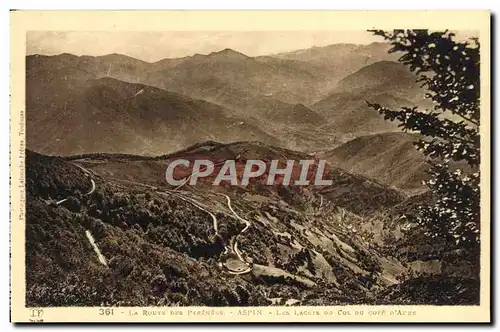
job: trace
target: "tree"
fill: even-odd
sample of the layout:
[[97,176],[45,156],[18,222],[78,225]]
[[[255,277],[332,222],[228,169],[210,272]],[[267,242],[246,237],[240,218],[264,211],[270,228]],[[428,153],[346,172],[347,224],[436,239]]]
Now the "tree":
[[[378,104],[367,103],[390,121],[397,120],[403,131],[417,132],[427,137],[415,143],[416,148],[430,159],[430,179],[426,183],[436,200],[431,204],[419,206],[416,212],[405,217],[422,226],[429,237],[445,239],[448,246],[479,249],[480,209],[480,137],[479,133],[480,115],[480,46],[477,38],[472,38],[467,41],[458,41],[450,31],[430,33],[426,30],[396,30],[389,32],[378,30],[368,30],[388,41],[392,46],[389,52],[404,52],[399,60],[418,76],[417,82],[421,82],[423,87],[427,89],[426,97],[433,101],[434,108],[429,110],[421,110],[416,107],[402,107],[398,110],[390,110]],[[451,160],[468,164],[467,170],[459,169],[451,172],[450,165]]]
[[64,203],[63,201],[63,205],[69,210],[76,213],[81,211],[81,205],[80,201],[77,197],[71,196],[70,195]]

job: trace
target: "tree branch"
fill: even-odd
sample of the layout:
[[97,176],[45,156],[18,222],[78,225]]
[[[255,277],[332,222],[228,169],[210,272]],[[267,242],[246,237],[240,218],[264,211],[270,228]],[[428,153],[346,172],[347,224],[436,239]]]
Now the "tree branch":
[[479,126],[479,122],[477,122],[473,120],[470,118],[464,116],[458,113],[453,113],[456,114],[465,120],[468,121],[473,124],[477,126]]

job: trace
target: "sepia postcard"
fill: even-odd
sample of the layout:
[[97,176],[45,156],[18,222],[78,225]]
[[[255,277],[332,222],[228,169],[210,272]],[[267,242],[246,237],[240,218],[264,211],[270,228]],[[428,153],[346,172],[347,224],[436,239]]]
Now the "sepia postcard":
[[83,322],[490,322],[490,11],[11,11],[11,322]]

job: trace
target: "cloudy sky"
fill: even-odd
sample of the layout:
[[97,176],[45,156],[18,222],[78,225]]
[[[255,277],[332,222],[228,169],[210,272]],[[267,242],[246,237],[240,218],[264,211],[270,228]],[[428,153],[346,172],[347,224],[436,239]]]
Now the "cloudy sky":
[[375,41],[382,41],[382,37],[376,37],[365,31],[288,31],[284,32],[274,31],[266,32],[260,31],[216,32],[212,31],[204,32],[195,32],[191,31],[181,32],[47,32],[28,32],[27,37],[27,53],[50,55],[65,53],[71,53],[77,55],[101,55],[113,53],[125,54],[142,60],[151,62],[166,58],[173,58],[191,55],[196,53],[205,54],[226,48],[230,48],[251,56],[264,55],[338,43],[368,44]]

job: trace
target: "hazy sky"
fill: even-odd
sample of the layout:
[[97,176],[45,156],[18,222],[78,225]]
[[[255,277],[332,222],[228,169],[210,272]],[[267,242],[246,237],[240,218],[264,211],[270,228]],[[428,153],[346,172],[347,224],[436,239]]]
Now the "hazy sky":
[[165,58],[172,58],[181,57],[197,53],[204,54],[229,48],[251,56],[270,54],[308,48],[314,46],[323,46],[338,43],[368,44],[375,41],[383,41],[382,37],[376,37],[365,31],[343,31],[271,31],[267,32],[259,31],[216,32],[212,31],[204,32],[195,32],[191,31],[181,32],[51,32],[28,32],[27,37],[27,53],[50,55],[65,53],[71,53],[77,55],[101,55],[113,53],[125,54],[139,59],[152,62]]

